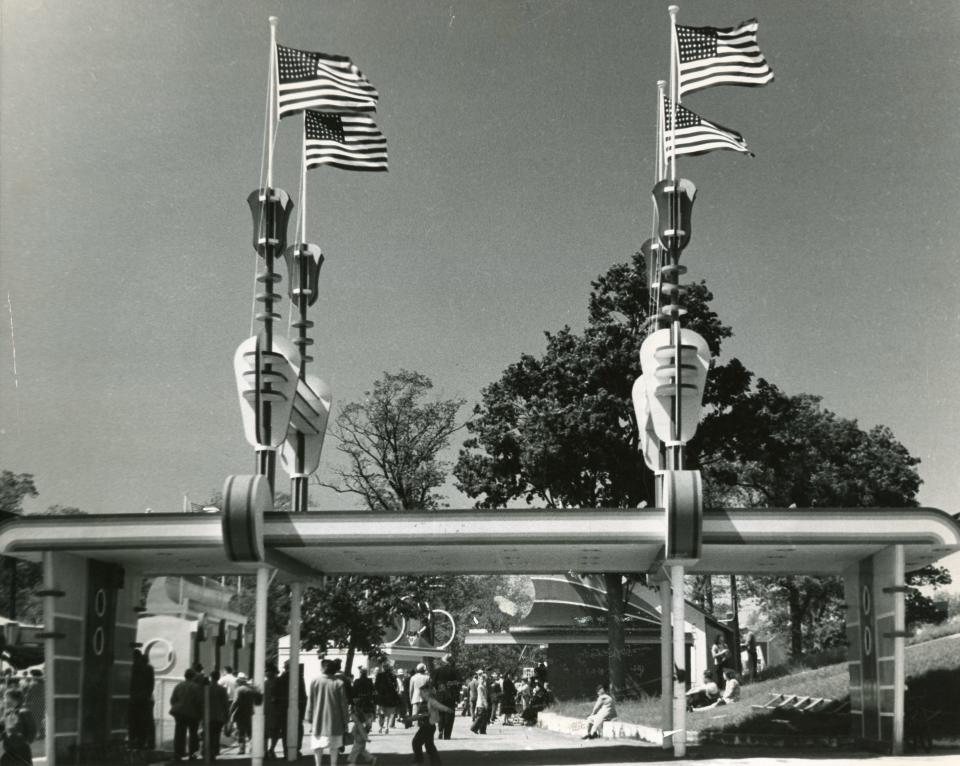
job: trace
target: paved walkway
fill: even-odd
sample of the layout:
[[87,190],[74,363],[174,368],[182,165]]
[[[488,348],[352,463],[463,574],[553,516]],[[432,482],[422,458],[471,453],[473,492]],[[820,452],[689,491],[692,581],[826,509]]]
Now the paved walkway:
[[[445,766],[630,766],[643,763],[714,764],[721,766],[810,766],[824,762],[822,766],[917,766],[922,763],[937,766],[953,766],[960,763],[960,751],[936,751],[932,754],[897,757],[879,757],[871,754],[821,750],[804,752],[716,746],[690,746],[687,758],[674,760],[668,751],[643,742],[619,740],[581,740],[576,737],[529,727],[501,727],[496,724],[490,726],[485,736],[471,734],[466,718],[457,717],[452,740],[436,742]],[[399,729],[387,735],[372,734],[369,749],[377,757],[379,766],[396,766],[410,764],[412,760],[411,741],[414,730]],[[250,756],[239,756],[235,750],[227,750],[218,761],[226,761],[228,766],[248,766]],[[314,761],[305,744],[304,755],[297,766],[313,766]],[[281,766],[286,763],[279,758],[266,764]],[[347,764],[346,756],[341,756],[339,764]],[[322,766],[327,766],[329,759],[325,754]]]

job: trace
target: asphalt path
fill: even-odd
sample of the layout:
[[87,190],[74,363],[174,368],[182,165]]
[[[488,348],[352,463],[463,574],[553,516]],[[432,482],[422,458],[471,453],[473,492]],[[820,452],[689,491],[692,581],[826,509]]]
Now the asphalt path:
[[[582,740],[574,736],[547,731],[532,727],[490,725],[486,736],[470,733],[467,718],[457,717],[452,739],[436,742],[443,766],[625,766],[648,763],[702,764],[709,763],[721,766],[806,766],[814,764],[825,766],[919,766],[926,763],[935,766],[960,766],[960,751],[954,750],[896,757],[837,750],[791,750],[718,746],[689,746],[686,758],[674,759],[672,753],[654,745],[632,740]],[[378,766],[398,766],[412,763],[411,741],[415,729],[395,729],[381,736],[374,727],[368,749],[377,759]],[[228,748],[217,761],[228,761],[230,766],[245,766],[250,763],[249,755],[240,756],[234,748]],[[297,766],[314,766],[308,736],[304,743],[303,757],[297,762]],[[264,763],[279,766],[284,763],[278,747],[278,758]],[[339,764],[348,764],[346,754],[340,757]],[[330,763],[326,753],[323,758],[323,766]]]

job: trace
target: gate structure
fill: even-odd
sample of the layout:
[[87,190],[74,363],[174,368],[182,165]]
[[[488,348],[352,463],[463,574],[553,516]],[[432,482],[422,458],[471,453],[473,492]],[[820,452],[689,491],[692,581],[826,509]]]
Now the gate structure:
[[[134,644],[140,577],[158,575],[254,575],[259,564],[231,561],[224,551],[223,513],[209,514],[92,515],[80,517],[19,517],[0,526],[0,553],[44,562],[44,576],[48,763],[54,764],[76,745],[97,746],[125,733],[130,654]],[[790,509],[706,511],[703,515],[701,557],[687,568],[690,573],[782,574],[831,574],[844,576],[847,588],[850,682],[855,737],[896,751],[902,744],[904,669],[904,574],[960,549],[960,527],[952,517],[937,509]],[[292,582],[340,574],[555,573],[559,571],[661,571],[667,523],[663,508],[590,510],[588,524],[583,511],[472,510],[395,514],[351,512],[265,513],[261,521],[265,558],[285,563],[278,575]]]

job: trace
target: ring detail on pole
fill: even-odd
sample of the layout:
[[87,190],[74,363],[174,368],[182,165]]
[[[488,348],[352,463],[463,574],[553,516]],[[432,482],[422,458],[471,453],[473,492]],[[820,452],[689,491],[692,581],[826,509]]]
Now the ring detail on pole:
[[229,560],[239,562],[258,562],[264,560],[263,519],[265,513],[273,510],[273,501],[267,476],[259,475],[235,475],[227,477],[223,490],[223,504],[222,527],[225,552]]
[[702,491],[702,480],[699,470],[672,470],[664,472],[662,479],[662,499],[666,515],[665,560],[670,561],[690,561],[697,560],[701,557],[703,508]]

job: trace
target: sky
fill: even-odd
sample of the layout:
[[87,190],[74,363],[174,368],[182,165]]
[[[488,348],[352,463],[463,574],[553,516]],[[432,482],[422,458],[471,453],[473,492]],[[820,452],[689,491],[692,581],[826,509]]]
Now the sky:
[[[184,496],[203,503],[230,474],[254,472],[254,457],[243,436],[232,368],[233,351],[250,333],[255,257],[247,195],[260,184],[271,14],[278,16],[281,45],[349,55],[381,93],[376,119],[389,143],[390,173],[377,175],[318,168],[307,177],[307,237],[326,253],[316,307],[315,372],[330,383],[336,402],[356,401],[385,370],[416,369],[432,378],[438,396],[478,401],[481,390],[524,354],[544,351],[544,331],[584,327],[590,281],[631,255],[650,234],[657,80],[669,77],[668,3],[572,0],[328,0],[324,1],[196,0],[0,0],[0,291],[7,328],[0,335],[0,468],[34,475],[39,494],[28,510],[59,504],[105,513],[180,510]],[[694,0],[680,4],[679,24],[725,26],[758,16],[760,44],[777,78],[765,88],[719,87],[686,96],[685,107],[742,133],[756,158],[725,151],[679,161],[679,172],[698,186],[691,243],[682,257],[691,280],[707,280],[718,314],[736,333],[722,351],[789,393],[818,393],[825,407],[866,427],[884,423],[921,463],[921,504],[960,512],[960,410],[952,404],[960,372],[960,101],[960,6],[954,0],[773,3]],[[297,198],[300,125],[286,118],[277,134],[275,183]],[[316,492],[312,503],[325,508],[352,507],[342,497]],[[471,502],[448,487],[454,508]],[[336,454],[328,442],[321,474]]]

